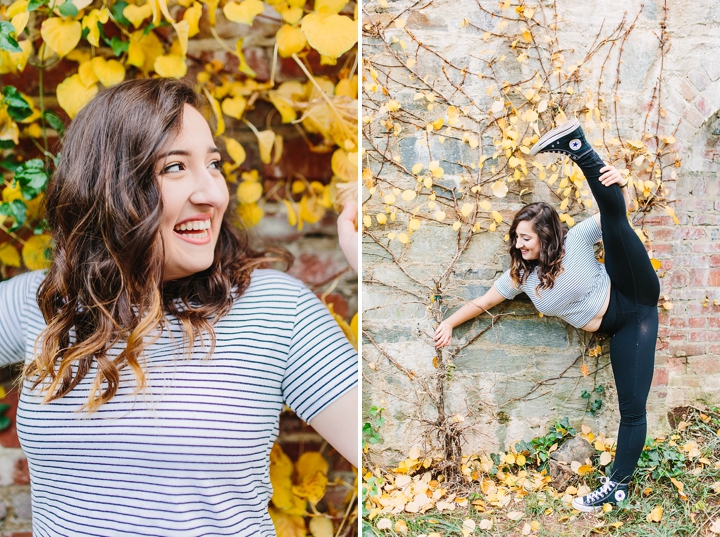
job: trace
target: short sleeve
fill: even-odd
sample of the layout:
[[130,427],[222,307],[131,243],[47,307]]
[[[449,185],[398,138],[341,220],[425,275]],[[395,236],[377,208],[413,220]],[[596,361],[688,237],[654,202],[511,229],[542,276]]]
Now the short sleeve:
[[315,415],[358,383],[358,355],[324,304],[307,288],[303,287],[298,296],[293,329],[285,375],[282,384],[283,396],[287,404],[306,422],[310,422]]
[[577,241],[587,245],[593,245],[602,239],[602,235],[600,227],[597,221],[594,217],[590,217],[572,227],[568,232],[568,239],[572,241]]
[[15,277],[0,283],[0,366],[24,361],[25,340],[27,336],[25,322],[29,307],[33,306],[37,309],[36,303],[34,304],[36,291],[43,273],[35,272],[29,272]]
[[510,271],[509,269],[503,273],[494,283],[495,288],[501,295],[507,299],[512,299],[523,291],[515,286],[510,275]]

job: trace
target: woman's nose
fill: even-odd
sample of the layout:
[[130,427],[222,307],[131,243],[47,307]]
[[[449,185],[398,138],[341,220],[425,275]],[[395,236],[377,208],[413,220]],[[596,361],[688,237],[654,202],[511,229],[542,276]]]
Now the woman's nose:
[[216,206],[221,206],[227,203],[229,195],[226,182],[214,175],[207,169],[197,177],[194,191],[190,198],[191,202],[197,204],[206,204]]

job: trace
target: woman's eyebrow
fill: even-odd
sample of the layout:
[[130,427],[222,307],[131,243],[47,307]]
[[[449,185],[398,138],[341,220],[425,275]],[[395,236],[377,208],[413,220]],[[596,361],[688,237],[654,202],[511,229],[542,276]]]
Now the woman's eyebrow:
[[[176,156],[174,155],[184,156],[188,157],[191,156],[191,152],[187,150],[183,149],[173,149],[159,155],[158,160],[162,159],[169,156]],[[220,153],[220,150],[214,146],[210,146],[207,151],[207,154]]]

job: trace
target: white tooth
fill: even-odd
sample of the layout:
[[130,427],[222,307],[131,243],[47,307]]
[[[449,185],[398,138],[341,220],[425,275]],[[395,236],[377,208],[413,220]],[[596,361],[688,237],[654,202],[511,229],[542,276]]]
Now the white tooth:
[[194,230],[198,230],[199,228],[199,223],[198,221],[194,221],[192,224],[192,229]]
[[180,230],[183,231],[187,229],[186,224],[184,223],[180,225]]

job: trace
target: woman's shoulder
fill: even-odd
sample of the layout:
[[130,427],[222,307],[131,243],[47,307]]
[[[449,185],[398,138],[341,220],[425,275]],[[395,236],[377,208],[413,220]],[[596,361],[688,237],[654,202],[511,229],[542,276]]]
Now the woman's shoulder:
[[34,300],[37,290],[41,283],[47,275],[47,271],[43,270],[37,270],[20,274],[2,282],[0,284],[4,289],[5,293],[10,294],[17,298],[24,299],[32,298]]

